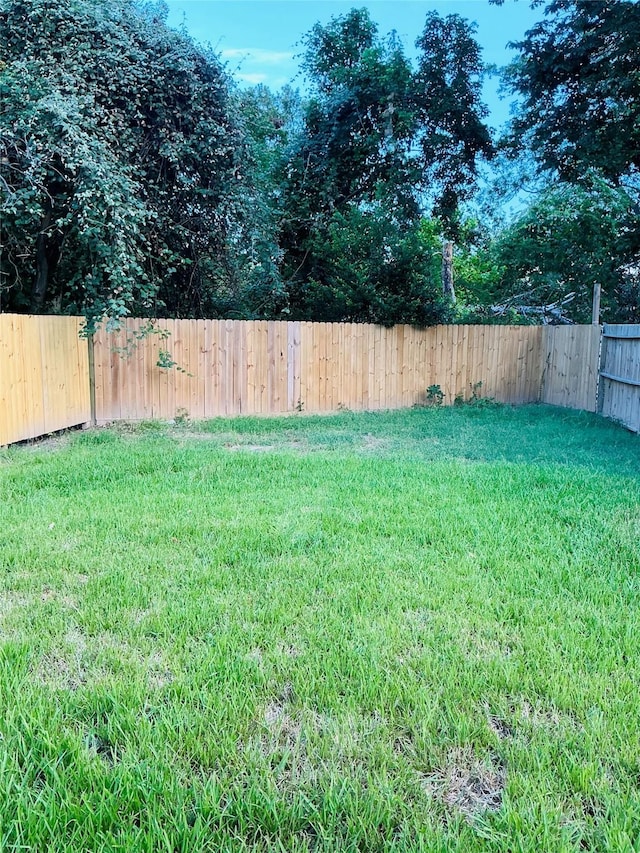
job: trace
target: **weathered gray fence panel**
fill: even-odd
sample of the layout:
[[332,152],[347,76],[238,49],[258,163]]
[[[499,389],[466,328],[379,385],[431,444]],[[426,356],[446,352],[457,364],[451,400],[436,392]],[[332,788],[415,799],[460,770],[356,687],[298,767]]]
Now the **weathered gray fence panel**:
[[640,432],[640,325],[627,325],[605,324],[603,332],[598,401],[598,410],[604,415],[620,422],[633,431]]

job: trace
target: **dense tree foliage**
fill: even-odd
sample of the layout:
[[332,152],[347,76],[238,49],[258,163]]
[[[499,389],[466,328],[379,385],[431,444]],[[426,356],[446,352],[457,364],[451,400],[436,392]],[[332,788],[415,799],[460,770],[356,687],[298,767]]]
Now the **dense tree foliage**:
[[506,83],[521,99],[505,145],[520,156],[523,149],[534,156],[549,188],[500,239],[499,252],[510,286],[543,299],[576,293],[569,315],[583,321],[590,318],[591,291],[597,279],[603,287],[603,319],[640,322],[640,4],[627,0],[554,0],[545,7],[545,17],[515,45],[519,55],[506,72]]
[[470,25],[457,16],[442,19],[431,13],[417,45],[421,54],[415,71],[394,35],[382,39],[365,9],[356,10],[316,27],[306,36],[304,67],[314,85],[299,146],[287,166],[281,236],[284,275],[290,295],[290,308],[294,315],[319,319],[367,319],[378,323],[410,322],[423,324],[446,318],[449,305],[439,296],[440,284],[429,258],[433,246],[421,243],[420,220],[428,204],[433,205],[447,228],[454,228],[459,200],[467,194],[475,181],[477,158],[491,154],[489,133],[483,122],[485,110],[480,100],[481,63]]
[[423,33],[415,45],[420,49],[418,70],[413,81],[413,96],[420,152],[419,166],[422,174],[422,188],[434,201],[434,211],[445,224],[450,235],[456,235],[460,201],[467,199],[476,186],[479,160],[493,156],[493,145],[485,121],[488,111],[481,98],[481,88],[484,71],[479,45],[474,37],[474,28],[458,15],[450,15],[443,19],[435,13],[429,13]]
[[281,275],[283,255],[279,239],[280,224],[284,213],[283,183],[291,153],[295,150],[304,128],[304,107],[299,93],[288,86],[274,94],[263,84],[234,92],[234,103],[244,136],[244,169],[242,189],[243,221],[237,223],[234,253],[238,276],[243,283],[242,303],[230,307],[229,316],[258,317],[272,317],[287,316],[289,309],[288,293]]
[[602,286],[603,295],[602,312],[606,319],[612,317],[621,322],[637,320],[634,295],[638,272],[625,266],[629,244],[635,242],[636,220],[631,199],[622,188],[613,188],[593,171],[576,183],[561,182],[552,186],[508,228],[498,238],[494,247],[494,256],[501,269],[501,299],[513,298],[520,305],[545,305],[569,299],[564,309],[566,316],[577,322],[591,322],[592,293],[597,282]]
[[343,211],[335,211],[326,226],[312,233],[307,245],[314,259],[313,268],[318,278],[309,278],[290,296],[297,316],[329,322],[345,321],[378,323],[389,326],[400,321],[423,326],[452,319],[451,306],[442,296],[439,280],[441,240],[429,239],[430,235],[424,233],[419,223],[401,223],[389,216],[379,205],[364,211],[355,206],[349,206]]
[[616,181],[640,168],[640,5],[634,0],[554,0],[546,6],[544,19],[530,30],[522,41],[514,44],[520,54],[507,71],[507,81],[513,91],[521,96],[521,106],[513,124],[513,136],[519,146],[523,137],[544,166],[555,171],[561,179],[574,180],[595,167],[606,178]]
[[163,6],[123,0],[105,4],[99,0],[0,0],[1,93],[0,158],[2,189],[2,309],[84,311],[91,324],[104,315],[116,319],[130,312],[187,316],[281,316],[427,323],[447,316],[432,262],[434,243],[425,240],[419,221],[428,204],[436,205],[449,229],[455,228],[457,205],[473,185],[477,157],[491,153],[480,97],[481,62],[471,28],[461,18],[430,15],[418,44],[421,58],[415,71],[394,35],[383,39],[364,9],[316,26],[306,38],[305,68],[313,91],[306,104],[290,89],[273,95],[264,87],[233,91],[217,59],[165,25]]
[[[527,319],[533,306],[561,302],[567,320],[588,321],[594,284],[603,284],[603,319],[640,322],[640,4],[629,0],[551,0],[542,19],[514,46],[518,52],[504,79],[519,100],[492,177],[506,187],[535,189],[532,202],[509,224],[499,221],[495,192],[486,193],[491,210],[465,207],[477,189],[481,164],[496,163],[481,93],[484,69],[473,26],[457,15],[427,14],[413,64],[396,35],[382,36],[366,9],[356,9],[314,27],[303,39],[307,97],[287,87],[278,92],[234,86],[215,55],[167,26],[163,4],[131,0],[0,0],[0,310],[84,312],[91,327],[99,318],[138,315],[258,317],[427,324],[454,319]],[[454,273],[458,304],[455,308],[441,290],[442,240],[455,240]]]
[[161,7],[141,7],[130,0],[1,0],[0,7],[0,157],[2,192],[2,309],[84,311],[90,322],[105,315],[117,319],[133,308],[145,313],[161,310],[183,314],[216,312],[237,286],[225,241],[236,213],[240,137],[228,113],[227,80],[217,60],[165,25]]

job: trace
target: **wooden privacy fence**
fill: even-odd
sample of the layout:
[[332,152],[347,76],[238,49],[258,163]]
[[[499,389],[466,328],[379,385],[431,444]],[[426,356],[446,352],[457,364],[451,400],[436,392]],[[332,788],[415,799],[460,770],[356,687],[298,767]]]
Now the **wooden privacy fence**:
[[[0,446],[94,420],[99,424],[116,420],[172,419],[182,414],[196,419],[224,415],[395,408],[424,401],[429,388],[437,386],[443,392],[445,405],[475,393],[511,403],[542,402],[595,411],[600,327],[440,326],[422,330],[402,325],[388,329],[374,325],[257,321],[173,320],[159,321],[127,320],[119,332],[100,331],[89,346],[80,336],[82,318],[0,315]],[[603,411],[622,420],[638,410],[638,400],[606,392]],[[615,353],[611,337],[607,339],[608,371],[624,369]],[[635,389],[640,373],[629,373],[629,387]],[[637,354],[624,364],[637,366]],[[637,340],[627,335],[626,346]]]
[[420,330],[403,324],[389,329],[372,325],[266,321],[158,320],[152,333],[140,337],[149,321],[128,319],[119,332],[100,331],[94,338],[95,390],[95,416],[98,424],[116,420],[171,419],[181,414],[197,419],[232,414],[271,414],[297,411],[322,412],[345,409],[377,409],[409,406],[424,400],[429,386],[440,386],[447,404],[459,397],[468,399],[475,385],[479,393],[503,402],[520,403],[541,401],[595,411],[600,327],[440,326]]
[[0,446],[91,421],[88,345],[79,335],[84,320],[74,317],[46,316],[31,316],[0,314]]
[[617,420],[635,432],[640,432],[640,325],[618,325],[606,324],[603,329],[602,350],[600,366],[600,377],[598,397],[598,411],[606,416]]

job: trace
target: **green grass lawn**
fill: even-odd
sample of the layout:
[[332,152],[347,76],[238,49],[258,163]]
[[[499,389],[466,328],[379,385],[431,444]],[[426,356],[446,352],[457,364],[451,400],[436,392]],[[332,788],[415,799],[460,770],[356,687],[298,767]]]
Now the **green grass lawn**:
[[88,431],[39,446],[9,449],[0,456],[0,850],[199,853],[203,851],[516,851],[640,851],[640,438],[593,416],[542,407],[465,407],[266,420],[252,419]]

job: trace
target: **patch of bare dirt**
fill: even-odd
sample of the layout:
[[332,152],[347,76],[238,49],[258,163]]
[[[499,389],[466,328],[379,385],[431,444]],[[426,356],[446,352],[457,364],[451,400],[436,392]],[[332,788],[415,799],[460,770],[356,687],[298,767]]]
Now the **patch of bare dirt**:
[[259,647],[254,647],[246,655],[247,659],[259,664],[262,663],[264,656],[263,650]]
[[562,711],[554,707],[542,707],[533,705],[525,699],[512,706],[512,710],[520,719],[524,725],[533,728],[557,729],[562,728],[577,729],[581,729],[582,725],[572,713],[566,711]]
[[280,790],[290,790],[302,781],[310,781],[316,778],[318,770],[317,764],[311,755],[308,741],[303,732],[303,719],[301,713],[294,713],[291,707],[293,696],[292,686],[287,683],[278,697],[273,699],[265,706],[256,736],[249,741],[248,746],[252,749],[257,749],[262,757],[268,762],[274,774],[274,779]]
[[499,657],[508,658],[512,653],[512,649],[506,637],[489,635],[477,630],[469,629],[461,634],[459,639],[461,650],[469,657],[477,659],[487,659]]
[[380,714],[362,715],[352,714],[337,716],[326,713],[319,713],[309,708],[297,709],[292,708],[293,695],[290,691],[290,685],[286,685],[284,691],[265,705],[256,721],[256,731],[247,741],[239,742],[238,747],[260,756],[272,773],[275,784],[285,794],[291,793],[300,785],[318,785],[329,767],[338,768],[346,776],[358,776],[366,785],[371,741],[378,728],[386,723]]
[[144,608],[138,608],[130,610],[128,614],[128,619],[132,625],[140,625],[146,621],[150,617],[158,615],[158,609],[154,606]]
[[254,453],[271,452],[277,449],[272,445],[244,444],[236,444],[234,445],[225,445],[225,449],[235,452],[242,451]]
[[64,580],[64,585],[69,588],[80,586],[85,586],[89,582],[90,578],[89,574],[70,571],[65,573]]
[[426,627],[433,622],[434,613],[432,609],[425,608],[415,609],[404,610],[402,615],[407,626],[418,630]]
[[377,437],[370,434],[366,434],[362,436],[362,447],[364,450],[372,452],[381,451],[387,448],[389,444],[388,440]]
[[54,452],[62,449],[68,446],[70,441],[70,434],[65,432],[60,434],[54,434],[41,438],[31,439],[17,445],[27,451],[37,451]]
[[[107,676],[110,670],[109,655],[120,662],[126,661],[135,666],[144,678],[149,689],[162,689],[173,682],[175,676],[158,650],[147,654],[111,632],[104,632],[94,637],[87,638],[78,628],[71,628],[66,634],[60,646],[44,654],[34,669],[34,676],[39,683],[53,688],[74,691],[91,681]],[[104,652],[109,653],[105,659]]]
[[288,715],[286,712],[287,707],[293,698],[293,685],[288,681],[282,689],[279,696],[271,701],[266,707],[264,711],[264,722],[268,727],[272,727],[283,722]]
[[353,713],[349,713],[338,716],[331,714],[318,714],[314,716],[314,728],[324,737],[326,744],[326,748],[331,757],[332,765],[343,768],[347,772],[366,765],[371,742],[387,724],[385,719],[379,712],[374,712],[370,714],[361,715]]
[[92,732],[85,736],[85,745],[89,753],[101,759],[108,768],[112,768],[120,759],[119,748],[106,739]]
[[88,676],[87,666],[85,656],[87,647],[86,638],[78,629],[74,628],[68,631],[64,639],[64,648],[54,649],[44,654],[35,668],[34,675],[37,681],[44,685],[58,689],[74,691],[86,683]]
[[291,716],[286,709],[286,705],[279,701],[273,701],[265,707],[263,720],[265,725],[269,730],[271,734],[276,736],[280,745],[293,746],[298,741],[301,730],[301,726],[300,721]]
[[281,643],[276,647],[278,654],[294,659],[297,659],[302,653],[298,646],[291,644]]
[[489,714],[487,720],[489,727],[499,740],[505,740],[513,736],[514,732],[511,726],[498,716]]
[[15,610],[26,608],[32,602],[32,598],[27,594],[11,590],[0,591],[0,618],[4,617]]
[[75,599],[71,596],[66,594],[62,594],[59,592],[48,587],[44,587],[40,595],[41,601],[45,603],[55,601],[70,609],[77,609]]
[[51,652],[45,654],[41,659],[35,671],[35,677],[40,683],[50,687],[72,691],[77,690],[87,682],[87,671],[80,659],[69,658],[58,652]]
[[70,552],[76,550],[80,545],[80,538],[73,536],[75,537],[69,537],[64,540],[58,544],[59,550],[66,552]]
[[162,655],[158,652],[153,652],[146,661],[147,671],[147,680],[148,686],[152,689],[161,689],[171,684],[174,680],[174,673],[167,667]]
[[494,812],[500,809],[506,782],[506,769],[494,758],[479,758],[471,747],[452,749],[447,756],[443,766],[433,772],[422,777],[422,783],[425,790],[430,796],[440,800],[447,807],[460,813],[470,822],[485,812]]

